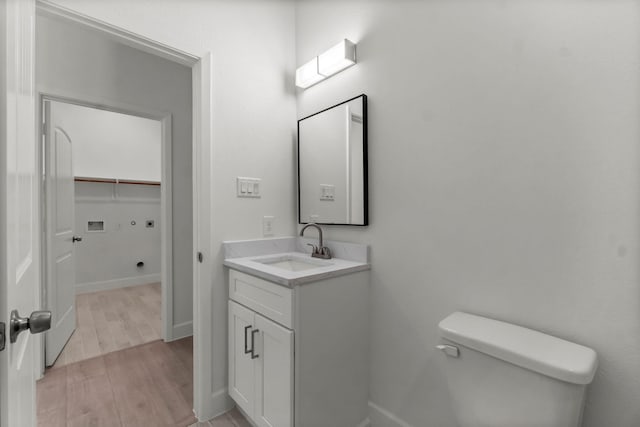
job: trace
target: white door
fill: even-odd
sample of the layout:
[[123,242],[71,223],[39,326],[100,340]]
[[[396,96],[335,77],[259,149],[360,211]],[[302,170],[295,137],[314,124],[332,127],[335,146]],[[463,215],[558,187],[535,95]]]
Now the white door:
[[0,321],[6,325],[6,347],[0,353],[0,427],[29,427],[35,425],[35,384],[37,359],[35,348],[37,337],[25,331],[19,334],[15,342],[11,343],[9,337],[10,312],[17,309],[21,316],[29,316],[38,306],[39,272],[39,216],[38,199],[39,183],[36,165],[36,133],[34,79],[34,38],[35,4],[33,0],[1,0],[0,5],[0,112]]
[[75,297],[75,272],[74,243],[80,239],[74,236],[74,178],[72,166],[72,141],[60,122],[57,102],[45,101],[44,105],[45,125],[45,163],[46,185],[46,212],[47,270],[46,275],[47,307],[52,313],[52,329],[46,334],[45,347],[46,366],[52,366],[76,328]]
[[247,414],[252,415],[254,411],[255,397],[255,366],[251,351],[252,347],[252,340],[255,345],[256,333],[252,334],[254,319],[254,312],[232,301],[229,301],[229,345],[228,349],[229,353],[229,376],[228,380],[229,386],[229,394],[235,401]]
[[256,363],[256,385],[255,422],[260,427],[291,427],[293,423],[293,332],[256,313],[253,330],[259,332],[254,344],[252,353]]

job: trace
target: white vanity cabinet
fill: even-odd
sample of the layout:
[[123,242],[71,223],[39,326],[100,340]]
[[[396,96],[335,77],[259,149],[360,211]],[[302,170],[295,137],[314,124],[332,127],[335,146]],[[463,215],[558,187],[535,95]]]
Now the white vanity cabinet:
[[279,426],[288,427],[292,426],[293,370],[293,332],[233,301],[229,301],[229,322],[230,326],[229,337],[230,356],[229,361],[229,393],[245,413],[249,415],[258,426],[271,427]]
[[368,346],[369,323],[368,314],[368,270],[289,287],[274,283],[230,268],[229,276],[229,394],[255,425],[262,427],[355,427],[367,424],[368,378],[369,367]]

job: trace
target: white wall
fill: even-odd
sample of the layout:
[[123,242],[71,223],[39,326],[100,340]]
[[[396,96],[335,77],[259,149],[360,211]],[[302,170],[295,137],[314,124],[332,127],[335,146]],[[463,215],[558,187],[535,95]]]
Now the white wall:
[[[78,292],[88,292],[125,286],[130,286],[160,281],[161,263],[160,186],[122,184],[75,182],[75,235],[83,237],[83,241],[76,246],[76,288]],[[87,225],[87,221],[104,221],[104,232],[89,232]],[[154,227],[146,227],[146,220],[154,221]],[[144,262],[144,267],[137,267],[137,262]]]
[[59,119],[73,143],[73,165],[74,175],[82,177],[112,178],[160,182],[161,178],[161,157],[162,125],[160,121],[61,102],[55,102],[55,107],[59,113]]
[[45,93],[89,100],[98,99],[105,103],[111,102],[170,113],[172,117],[173,161],[173,244],[174,248],[173,281],[174,327],[192,322],[192,253],[191,114],[191,69],[108,40],[92,32],[54,19],[38,16],[36,23],[36,56],[38,90]]
[[[294,7],[292,0],[247,0],[237,1],[215,0],[190,0],[177,2],[170,0],[115,0],[107,2],[99,0],[54,0],[55,3],[196,55],[213,54],[213,162],[214,166],[213,193],[213,246],[220,249],[215,253],[213,293],[211,304],[213,315],[211,332],[214,342],[213,348],[204,350],[205,359],[201,362],[212,369],[211,392],[214,398],[224,398],[227,379],[226,315],[227,288],[222,260],[221,241],[261,237],[263,215],[275,216],[274,235],[291,235],[295,230],[296,217],[295,200],[295,128],[296,120],[293,75],[295,70]],[[262,178],[261,199],[240,199],[236,197],[235,179],[238,175]],[[191,223],[180,226],[176,234],[191,235]],[[154,91],[141,82],[139,90],[153,98]],[[191,258],[192,248],[184,248],[182,252]],[[185,187],[181,192],[191,194]]]
[[[588,395],[584,427],[632,427],[640,425],[640,299],[638,261],[640,257],[640,158],[639,154],[640,80],[640,18],[637,1],[576,1],[355,1],[327,2],[308,0],[297,2],[297,64],[301,64],[345,37],[357,42],[358,65],[298,94],[299,118],[361,93],[369,94],[370,226],[366,228],[328,227],[328,238],[372,244],[372,401],[414,427],[455,425],[439,363],[444,356],[435,351],[437,322],[453,311],[464,310],[525,325],[596,349],[601,363]],[[407,183],[419,183],[419,191],[408,191]]]

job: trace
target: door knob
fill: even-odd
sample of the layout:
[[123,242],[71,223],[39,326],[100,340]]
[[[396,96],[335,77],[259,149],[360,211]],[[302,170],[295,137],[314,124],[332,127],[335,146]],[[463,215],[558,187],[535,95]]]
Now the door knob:
[[72,238],[72,242],[74,242],[78,241],[78,242],[82,241],[82,237],[73,236]]
[[13,310],[11,313],[9,329],[10,331],[10,342],[15,343],[19,334],[25,330],[29,329],[32,334],[43,332],[50,329],[51,323],[51,311],[34,311],[28,318],[20,316],[17,310]]

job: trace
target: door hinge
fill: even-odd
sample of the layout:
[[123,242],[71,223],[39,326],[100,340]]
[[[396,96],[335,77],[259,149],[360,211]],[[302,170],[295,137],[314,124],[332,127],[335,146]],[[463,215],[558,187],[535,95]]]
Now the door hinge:
[[4,350],[5,348],[6,337],[5,334],[5,324],[4,322],[0,322],[0,351]]

